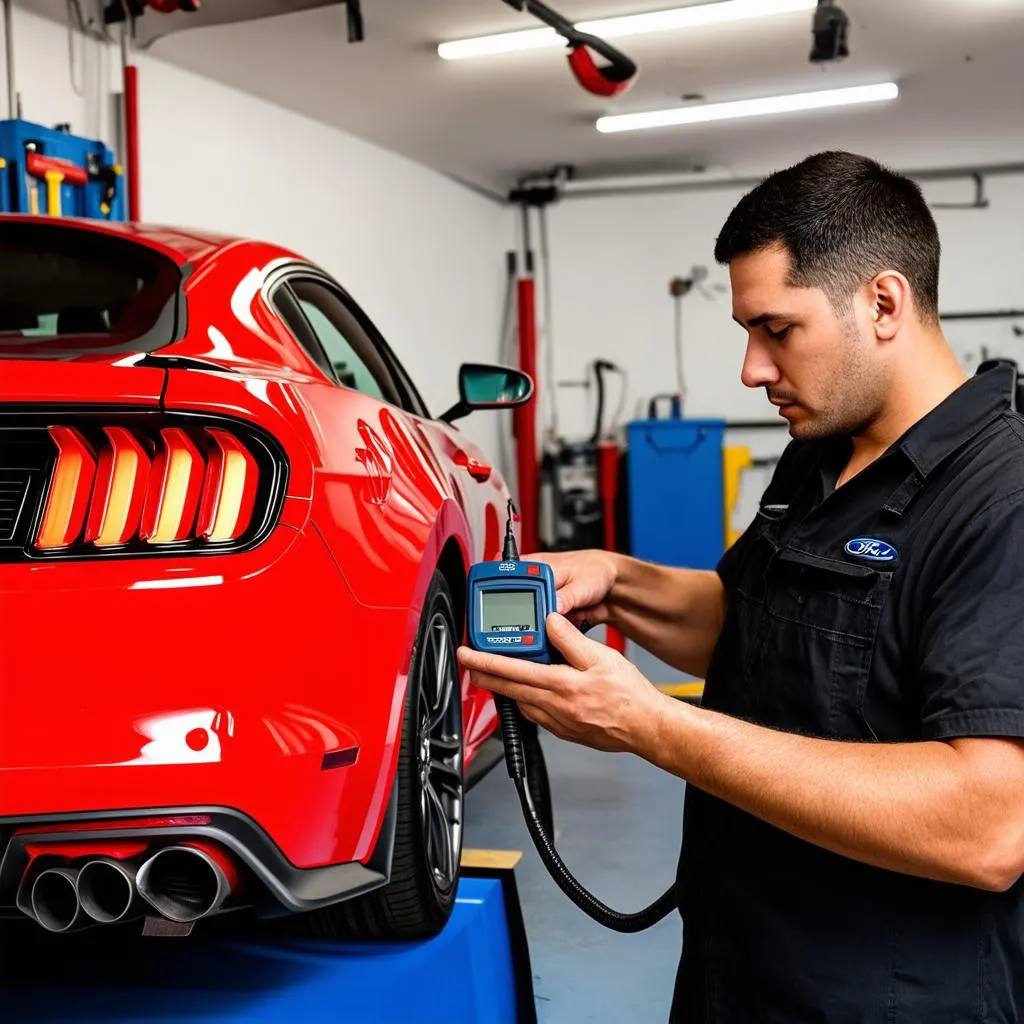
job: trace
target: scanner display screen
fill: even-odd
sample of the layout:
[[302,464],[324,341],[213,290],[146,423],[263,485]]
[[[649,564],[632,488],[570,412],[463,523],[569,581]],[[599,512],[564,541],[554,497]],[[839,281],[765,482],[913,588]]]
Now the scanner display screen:
[[488,632],[534,632],[538,631],[535,591],[531,590],[519,591],[485,591],[481,594],[483,631]]

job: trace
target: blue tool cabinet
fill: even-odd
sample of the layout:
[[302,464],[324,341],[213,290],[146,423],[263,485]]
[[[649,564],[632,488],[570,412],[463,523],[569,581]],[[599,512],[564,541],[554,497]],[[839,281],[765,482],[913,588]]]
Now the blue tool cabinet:
[[46,180],[30,171],[29,162],[30,154],[36,154],[45,159],[69,164],[85,173],[87,180],[82,184],[73,184],[66,180],[59,184],[60,215],[64,216],[123,221],[125,216],[124,180],[114,152],[101,141],[82,138],[59,129],[50,128],[23,120],[0,120],[0,212],[54,214],[50,207],[50,188]]
[[723,443],[726,424],[724,420],[669,419],[634,421],[628,425],[628,489],[631,553],[638,558],[663,564],[699,569],[713,569],[724,551],[725,541],[723,475]]

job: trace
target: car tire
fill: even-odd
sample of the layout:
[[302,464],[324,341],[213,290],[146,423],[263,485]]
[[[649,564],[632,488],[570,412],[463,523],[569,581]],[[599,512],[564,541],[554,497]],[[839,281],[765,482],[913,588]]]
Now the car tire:
[[397,819],[390,880],[386,886],[362,896],[292,918],[290,932],[314,937],[386,940],[410,940],[430,937],[441,931],[451,915],[458,883],[463,830],[464,791],[462,710],[460,676],[456,655],[460,634],[456,624],[450,587],[442,574],[435,572],[426,598],[411,659],[398,768]]

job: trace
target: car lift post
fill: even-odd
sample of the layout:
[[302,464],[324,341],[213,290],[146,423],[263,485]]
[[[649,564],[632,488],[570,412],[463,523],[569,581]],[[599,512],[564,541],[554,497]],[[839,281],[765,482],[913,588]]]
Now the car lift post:
[[138,68],[129,60],[129,24],[127,20],[122,28],[121,51],[123,78],[123,116],[124,154],[127,176],[127,214],[129,222],[141,220],[140,203],[139,147],[138,83]]
[[524,553],[536,552],[538,548],[539,486],[539,468],[537,438],[537,417],[539,389],[537,385],[537,344],[535,268],[530,229],[530,206],[538,203],[537,191],[556,192],[552,190],[517,189],[510,193],[509,201],[520,204],[522,222],[523,274],[517,282],[518,368],[533,380],[535,389],[531,400],[513,410],[513,433],[516,444],[517,487],[521,517],[521,548]]
[[[538,387],[536,383],[537,367],[537,344],[535,266],[531,237],[530,209],[542,210],[559,198],[559,183],[572,175],[572,168],[559,167],[552,170],[548,179],[541,184],[524,179],[509,194],[509,202],[520,205],[524,274],[517,282],[518,367],[535,381],[535,390],[531,400],[513,411],[513,434],[515,439],[519,505],[521,516],[521,548],[524,553],[536,552],[539,546],[538,525],[540,508],[537,433]],[[618,446],[610,441],[597,445],[598,483],[605,521],[604,543],[607,550],[616,550],[614,509],[618,483]],[[621,653],[626,653],[625,639],[619,631],[608,626],[606,645]],[[553,381],[548,381],[546,386],[553,387]]]

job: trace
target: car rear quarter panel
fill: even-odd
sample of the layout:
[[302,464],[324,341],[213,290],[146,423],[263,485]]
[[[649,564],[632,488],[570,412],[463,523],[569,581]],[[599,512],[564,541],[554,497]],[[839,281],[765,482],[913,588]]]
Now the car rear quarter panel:
[[[169,393],[177,401],[219,402],[221,408],[260,419],[265,405],[271,431],[279,425],[300,440],[313,470],[310,512],[358,600],[372,607],[408,609],[409,627],[403,649],[409,652],[431,575],[447,542],[456,544],[466,566],[479,559],[498,557],[507,488],[497,472],[486,482],[475,481],[455,460],[460,451],[485,461],[489,460],[457,430],[437,421],[424,419],[328,382],[266,302],[264,283],[282,265],[300,259],[289,252],[256,243],[239,243],[222,251],[187,283],[191,330],[173,353],[216,360],[245,374],[249,399],[241,404],[228,387],[215,398],[208,390],[200,399],[183,396],[173,376]],[[489,695],[470,689],[467,677],[463,682],[470,760],[478,744],[493,730],[496,719]],[[297,482],[289,487],[289,496],[300,496]]]

